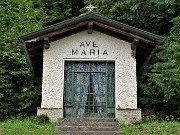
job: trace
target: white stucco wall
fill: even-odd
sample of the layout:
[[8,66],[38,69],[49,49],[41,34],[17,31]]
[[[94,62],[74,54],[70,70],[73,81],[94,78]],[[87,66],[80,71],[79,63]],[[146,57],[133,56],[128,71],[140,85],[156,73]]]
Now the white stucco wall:
[[[63,77],[64,77],[63,73],[64,61],[68,59],[77,60],[83,59],[86,60],[92,59],[95,60],[111,60],[115,61],[116,70],[115,75],[116,73],[116,104],[116,108],[126,108],[137,109],[137,95],[136,72],[136,61],[131,55],[131,44],[127,42],[121,40],[99,32],[95,31],[91,34],[88,34],[86,30],[78,33],[51,43],[50,48],[44,50],[43,65],[43,71],[42,94],[42,101],[41,108],[63,108],[63,93],[64,83]],[[85,47],[81,45],[82,42],[85,43],[85,41],[94,41],[96,48],[91,45]],[[72,49],[78,49],[77,54],[72,55]],[[93,54],[90,55],[90,49],[95,49],[95,55]],[[83,54],[81,55],[83,48],[87,54],[85,55]],[[104,50],[106,50],[108,55],[105,54],[103,55]],[[99,56],[98,53],[98,48],[99,50]]]

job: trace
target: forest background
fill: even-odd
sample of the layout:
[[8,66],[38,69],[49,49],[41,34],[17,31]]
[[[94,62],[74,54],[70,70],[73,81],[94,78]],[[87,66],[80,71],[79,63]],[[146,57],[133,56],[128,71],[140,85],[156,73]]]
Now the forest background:
[[20,47],[18,47],[19,41],[18,36],[25,34],[62,21],[68,19],[78,16],[86,11],[85,7],[91,3],[98,8],[96,9],[95,13],[114,20],[160,35],[165,37],[164,50],[159,52],[153,58],[150,63],[138,77],[138,107],[152,110],[162,117],[172,115],[176,118],[180,117],[180,0],[92,0],[94,1],[86,0],[0,0],[0,120],[15,117],[25,117],[36,114],[36,108],[40,106],[41,98],[41,78],[32,78],[22,51]]

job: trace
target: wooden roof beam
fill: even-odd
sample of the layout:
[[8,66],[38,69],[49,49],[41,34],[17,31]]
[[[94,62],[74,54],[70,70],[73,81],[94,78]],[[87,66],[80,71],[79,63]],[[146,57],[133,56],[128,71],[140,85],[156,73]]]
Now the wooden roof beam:
[[88,34],[92,34],[93,30],[93,22],[91,20],[88,24],[88,31],[87,29]]
[[159,48],[160,46],[163,42],[160,42],[157,44],[156,45],[149,55],[144,62],[140,68],[138,72],[140,73],[138,74],[142,73],[143,70],[148,64],[151,59],[155,54]]
[[139,40],[140,39],[136,39],[136,37],[131,44],[131,48],[132,52],[131,55],[135,60],[136,56],[136,51]]
[[37,46],[36,46],[32,48],[32,47],[27,49],[29,53],[37,52],[38,51],[42,50],[43,46],[44,45],[39,45]]
[[86,21],[79,23],[66,27],[59,30],[55,31],[52,32],[41,36],[42,37],[49,37],[49,38],[54,36],[59,35],[64,33],[78,28],[88,24],[89,21]]
[[35,59],[40,56],[43,56],[43,52],[37,52],[39,53],[31,54],[30,55],[31,60],[32,59],[35,58]]
[[133,39],[138,39],[146,43],[150,44],[154,44],[155,42],[151,40],[141,37],[129,32],[124,31],[124,30],[113,27],[105,24],[99,23],[101,22],[93,21],[95,25],[96,25],[105,29],[107,29],[114,32],[124,35]]
[[44,37],[44,49],[49,49],[50,47],[49,37]]

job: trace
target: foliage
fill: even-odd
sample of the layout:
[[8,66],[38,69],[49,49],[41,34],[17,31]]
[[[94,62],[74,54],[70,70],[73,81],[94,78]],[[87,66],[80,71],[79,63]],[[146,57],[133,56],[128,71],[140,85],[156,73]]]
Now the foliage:
[[[94,0],[93,3],[97,8],[95,13],[105,16],[114,20],[120,21],[122,23],[128,24],[135,27],[151,32],[161,35],[163,35],[169,32],[171,28],[172,24],[171,26],[170,20],[171,20],[178,15],[179,15],[180,5],[180,4],[179,0],[151,0],[147,1],[141,0]],[[91,1],[89,0],[84,0],[84,2],[88,5]]]
[[62,1],[56,0],[33,0],[34,6],[35,8],[39,8],[45,13],[44,24],[46,26],[63,21],[63,20],[70,19],[70,18],[78,16],[80,13],[79,9],[80,10],[84,5],[85,4],[81,1],[83,0],[60,0]]
[[179,18],[180,4],[179,0],[151,0],[147,1],[141,0],[95,0],[93,1],[87,0],[12,0],[0,0],[0,119],[20,115],[22,116],[35,113],[37,105],[40,100],[41,79],[32,79],[29,72],[24,56],[19,48],[16,47],[18,43],[18,36],[24,34],[28,33],[41,28],[41,27],[53,24],[79,15],[83,12],[88,12],[82,7],[86,7],[90,2],[97,7],[95,13],[139,28],[151,32],[161,35],[168,35],[165,45],[165,50],[156,55],[152,63],[145,71],[143,75],[139,80],[139,99],[141,107],[147,107],[155,109],[157,111],[162,111],[168,113],[168,115],[172,114],[176,116],[180,115],[180,101],[179,103],[180,95],[179,87],[180,79],[179,75],[180,73],[179,69],[180,57],[180,38],[180,20]]
[[169,115],[171,114],[177,117],[180,116],[180,101],[179,103],[180,95],[180,64],[180,32],[179,34],[180,28],[180,16],[178,16],[172,20],[174,26],[173,26],[169,36],[168,37],[165,44],[165,50],[158,54],[156,58],[154,59],[155,63],[149,66],[144,74],[141,78],[140,84],[141,92],[141,96],[140,100],[143,105],[147,107],[151,107],[157,111],[163,111]]
[[45,125],[49,123],[50,122],[50,118],[45,114],[41,114],[43,115],[39,115],[35,117],[35,121],[40,125]]
[[[98,7],[95,12],[96,13],[107,17],[136,27],[147,31],[162,35],[168,36],[165,45],[165,50],[158,54],[154,59],[154,64],[150,65],[146,70],[141,78],[139,78],[139,83],[140,85],[139,90],[138,97],[140,97],[139,104],[143,107],[155,109],[157,111],[161,111],[168,114],[168,115],[172,114],[176,116],[180,115],[180,101],[179,103],[180,95],[180,76],[179,78],[180,70],[180,64],[179,66],[180,58],[180,39],[179,41],[180,35],[180,28],[179,24],[180,24],[179,18],[180,4],[179,0],[152,0],[148,1],[140,0],[94,0],[92,4],[97,7]],[[92,1],[88,0],[84,0],[85,4],[87,5]]]
[[[10,119],[12,120],[7,120],[3,122],[0,122],[0,134],[3,135],[37,135],[54,135],[55,123],[51,123],[51,122],[46,125],[40,125],[31,121],[32,120],[26,119]],[[120,128],[121,134],[126,135],[144,135],[149,134],[168,135],[175,135],[180,134],[180,128],[179,130],[180,123],[178,122],[173,121],[169,122],[165,121],[155,121],[151,122],[144,122],[138,123],[134,125],[129,125],[121,123],[120,124]]]
[[179,128],[180,124],[179,122],[175,122],[159,121],[156,121],[152,122],[143,122],[133,125],[131,125],[121,124],[120,129],[122,132],[120,132],[124,135],[147,135],[151,134],[160,135],[176,135],[180,134],[180,130]]
[[3,122],[0,122],[0,134],[3,135],[54,135],[54,133],[55,123],[53,123],[51,122],[46,125],[40,125],[31,121],[32,120],[26,119],[10,119],[12,120],[7,120]]
[[[16,47],[18,43],[18,36],[40,28],[42,24],[41,23],[39,16],[42,12],[39,10],[34,10],[32,7],[32,2],[25,0],[3,0],[0,6],[0,120],[11,116],[20,115],[24,115],[33,111],[29,111],[34,109],[36,101],[39,97],[40,92],[38,91],[39,83],[34,80],[32,82],[31,80],[24,56],[22,54],[21,50]],[[25,110],[28,108],[29,110]]]

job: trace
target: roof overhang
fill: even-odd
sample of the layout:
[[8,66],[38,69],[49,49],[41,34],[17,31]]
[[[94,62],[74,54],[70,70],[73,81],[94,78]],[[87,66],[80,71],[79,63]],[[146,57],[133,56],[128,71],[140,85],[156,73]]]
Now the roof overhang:
[[92,29],[115,37],[128,42],[132,43],[132,48],[135,47],[135,49],[136,53],[134,54],[137,62],[137,72],[141,72],[143,69],[148,63],[154,54],[160,49],[162,49],[162,43],[164,42],[164,38],[160,36],[136,28],[116,21],[105,18],[101,16],[89,13],[89,14],[84,15],[52,25],[41,30],[30,33],[26,35],[20,36],[21,44],[23,48],[26,59],[31,70],[33,76],[37,76],[38,77],[42,75],[43,59],[43,48],[46,44],[62,38],[84,30],[90,30]]

